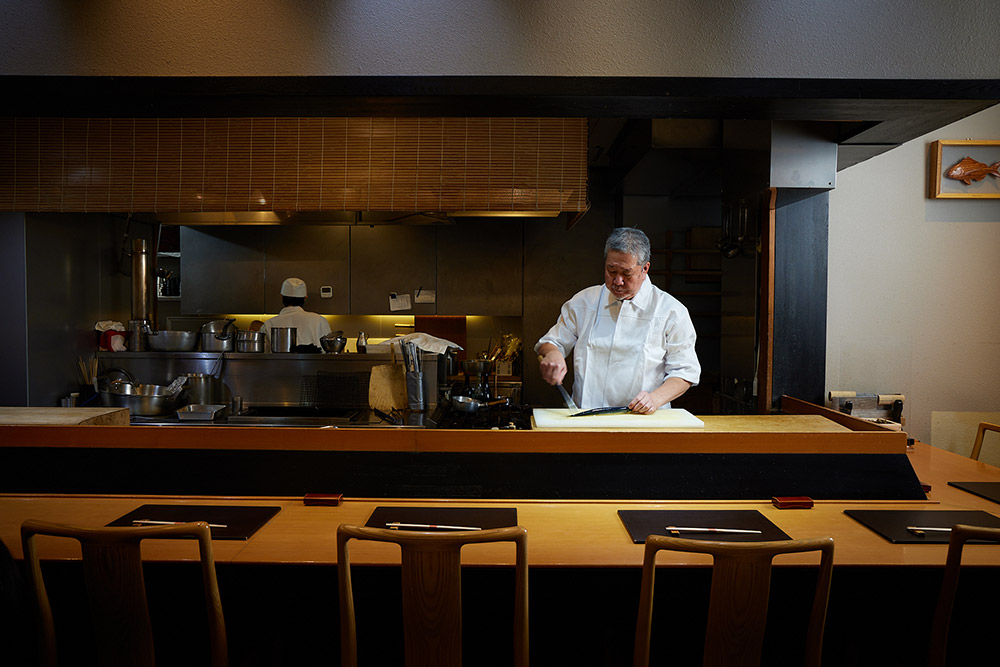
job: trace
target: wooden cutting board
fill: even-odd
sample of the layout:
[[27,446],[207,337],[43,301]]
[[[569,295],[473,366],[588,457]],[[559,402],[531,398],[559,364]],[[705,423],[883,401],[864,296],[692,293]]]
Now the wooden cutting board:
[[567,409],[552,409],[534,408],[533,413],[533,427],[541,430],[548,429],[570,430],[583,429],[629,430],[633,429],[652,430],[664,429],[691,429],[704,428],[704,422],[683,409],[661,409],[652,414],[644,415],[629,413],[568,417],[580,411]]
[[125,408],[51,407],[0,407],[0,424],[13,425],[129,425],[129,409]]

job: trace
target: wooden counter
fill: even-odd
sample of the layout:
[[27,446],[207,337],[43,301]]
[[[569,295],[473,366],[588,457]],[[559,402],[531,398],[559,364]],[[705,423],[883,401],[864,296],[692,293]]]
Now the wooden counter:
[[[519,524],[527,528],[531,539],[530,564],[535,567],[640,567],[643,547],[632,543],[617,515],[617,509],[753,509],[759,511],[793,538],[833,535],[837,546],[836,564],[856,566],[940,566],[943,562],[946,545],[894,545],[842,513],[846,509],[978,509],[1000,515],[999,505],[946,484],[950,481],[1000,481],[1000,469],[919,443],[907,454],[922,482],[933,487],[926,501],[818,501],[812,510],[778,510],[768,502],[732,501],[672,501],[668,502],[503,500],[485,502],[462,499],[348,499],[338,507],[304,506],[299,498],[278,497],[246,498],[206,497],[38,495],[0,495],[0,535],[8,544],[18,545],[18,525],[27,518],[102,526],[144,503],[279,505],[283,509],[248,541],[215,540],[216,560],[235,563],[336,564],[335,527],[341,523],[363,524],[377,505],[498,506],[517,507]],[[494,566],[512,564],[510,545],[483,546],[470,550],[469,563]],[[156,541],[148,548],[147,557],[154,560],[196,559],[196,551],[169,541]],[[355,562],[366,564],[394,563],[392,547],[364,544],[352,551]],[[1000,545],[972,545],[964,562],[1000,567]],[[702,565],[709,561],[696,554],[672,554],[662,562],[673,565]],[[41,552],[45,558],[77,558],[80,551],[46,544]],[[785,556],[784,563],[813,563],[817,559],[809,554]]]
[[0,425],[0,441],[5,446],[30,447],[81,447],[171,449],[343,451],[480,452],[568,452],[753,453],[869,453],[900,454],[906,451],[907,434],[884,429],[854,430],[820,415],[734,415],[700,417],[706,423],[703,429],[656,431],[543,431],[457,430],[385,428],[331,428],[208,426],[193,425],[78,428],[63,426]]
[[[926,502],[819,502],[812,510],[777,510],[766,502],[734,501],[649,502],[605,501],[509,501],[349,499],[339,507],[306,507],[299,498],[256,497],[0,495],[0,538],[20,557],[19,525],[27,518],[100,526],[145,503],[281,505],[282,510],[247,541],[213,540],[233,665],[301,665],[318,655],[337,656],[337,587],[335,530],[339,523],[363,524],[376,506],[389,504],[517,507],[519,524],[528,530],[532,663],[601,667],[624,667],[630,663],[643,547],[632,543],[616,514],[617,509],[757,509],[793,538],[831,535],[835,540],[834,571],[824,650],[824,665],[922,664],[946,545],[894,545],[843,514],[845,509],[978,509],[1000,515],[1000,505],[948,486],[947,481],[1000,481],[1000,469],[919,443],[906,454],[920,478],[933,487]],[[698,624],[702,622],[710,572],[708,558],[693,554],[663,553],[657,581],[658,616],[654,616],[653,656],[669,655],[678,664],[698,664]],[[505,666],[503,620],[514,555],[512,545],[470,545],[464,549],[463,597],[471,655],[467,664]],[[397,564],[398,550],[388,545],[356,543],[351,546],[362,648],[367,656],[388,656],[382,664],[397,664],[401,633],[398,623],[398,576],[380,566]],[[805,554],[777,557],[772,578],[772,619],[780,632],[805,614],[801,601],[811,590],[817,556]],[[152,604],[175,604],[178,577],[193,576],[188,564],[198,558],[195,544],[172,540],[145,541],[142,554],[151,564],[149,584],[161,594],[150,598]],[[952,627],[958,649],[952,664],[990,664],[992,645],[974,638],[990,631],[992,621],[961,595]],[[967,545],[961,583],[974,595],[994,590],[1000,577],[1000,545]],[[58,582],[79,559],[79,548],[64,539],[39,538],[40,553]],[[777,645],[766,645],[764,665],[800,665],[793,632],[787,632]],[[160,618],[187,619],[198,614],[170,607]],[[184,626],[168,636],[186,636]],[[176,650],[190,648],[187,638]]]
[[128,408],[104,408],[70,407],[47,408],[39,407],[0,407],[0,425],[53,425],[66,426],[89,425],[105,425],[128,426],[130,417]]
[[602,499],[767,499],[775,495],[808,495],[816,499],[865,498],[923,499],[923,494],[905,456],[907,436],[836,412],[807,414],[704,416],[705,428],[667,431],[604,431],[462,430],[378,427],[328,428],[197,425],[157,426],[0,426],[0,490],[24,493],[62,493],[270,496],[336,492],[355,497],[424,497]]

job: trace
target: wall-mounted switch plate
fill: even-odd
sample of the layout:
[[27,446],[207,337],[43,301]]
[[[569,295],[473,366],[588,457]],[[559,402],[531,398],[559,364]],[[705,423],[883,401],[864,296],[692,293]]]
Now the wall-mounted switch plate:
[[320,287],[320,297],[325,299],[332,298],[333,294],[333,290],[332,286],[325,285]]

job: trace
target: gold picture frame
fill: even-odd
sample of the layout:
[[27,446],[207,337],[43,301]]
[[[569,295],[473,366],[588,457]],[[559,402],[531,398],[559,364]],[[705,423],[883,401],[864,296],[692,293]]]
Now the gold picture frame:
[[[1000,198],[1000,177],[990,170],[992,166],[1000,163],[1000,140],[939,140],[932,143],[930,152],[929,197],[934,199],[949,198],[979,199],[984,198]],[[961,162],[967,177],[966,181],[947,175],[954,169],[959,168]]]

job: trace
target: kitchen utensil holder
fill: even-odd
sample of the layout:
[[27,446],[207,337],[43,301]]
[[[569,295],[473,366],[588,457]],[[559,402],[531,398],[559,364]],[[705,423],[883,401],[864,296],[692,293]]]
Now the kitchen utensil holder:
[[405,373],[405,378],[408,406],[411,411],[423,411],[425,406],[423,382],[423,375],[422,371],[409,371]]

